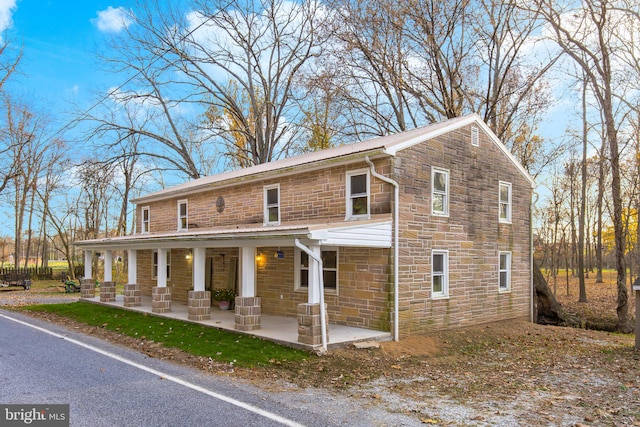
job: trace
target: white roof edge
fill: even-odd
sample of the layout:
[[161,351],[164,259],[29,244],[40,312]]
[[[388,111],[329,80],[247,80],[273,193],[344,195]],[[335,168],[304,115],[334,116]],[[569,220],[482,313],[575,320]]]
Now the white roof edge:
[[444,134],[454,129],[475,123],[481,127],[494,143],[509,159],[529,182],[532,189],[537,186],[533,178],[520,163],[501,140],[497,136],[477,113],[472,114],[449,120],[455,121],[426,134],[413,138],[402,143],[392,146],[384,151],[392,156],[396,156],[397,152],[417,144]]

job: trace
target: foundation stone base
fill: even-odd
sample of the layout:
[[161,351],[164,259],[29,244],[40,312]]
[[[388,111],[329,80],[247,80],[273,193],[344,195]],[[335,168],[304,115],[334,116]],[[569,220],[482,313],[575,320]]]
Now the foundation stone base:
[[249,331],[256,330],[261,328],[261,297],[235,297],[235,329],[241,331]]

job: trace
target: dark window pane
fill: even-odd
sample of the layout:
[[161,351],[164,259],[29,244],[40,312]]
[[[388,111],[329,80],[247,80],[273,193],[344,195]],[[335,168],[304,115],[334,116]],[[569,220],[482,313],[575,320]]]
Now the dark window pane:
[[337,266],[337,252],[335,251],[323,251],[322,254],[323,267],[326,268],[336,268]]
[[367,197],[360,197],[356,198],[352,198],[352,214],[357,215],[366,215],[367,213]]
[[438,191],[445,192],[446,190],[446,175],[443,173],[436,172],[435,174],[434,172],[434,189]]
[[324,286],[327,289],[336,289],[337,279],[337,275],[336,271],[326,271],[326,270],[323,272]]
[[181,204],[180,205],[180,216],[186,216],[187,212],[187,204],[183,203]]
[[270,207],[272,208],[268,208],[268,214],[269,216],[268,221],[271,222],[277,222],[278,220],[278,208],[276,207]]
[[300,273],[300,286],[303,287],[308,287],[308,281],[309,283],[308,276],[308,270],[301,270]]
[[503,289],[508,287],[507,278],[508,277],[507,272],[501,272],[500,275],[500,288],[504,288]]
[[444,270],[444,255],[442,254],[434,254],[433,257],[433,272],[436,273],[442,273]]
[[508,256],[505,254],[501,254],[500,257],[500,270],[506,270],[507,268],[507,260]]
[[301,251],[301,266],[304,267],[308,268],[309,264],[309,257],[307,253]]
[[367,194],[366,179],[366,173],[361,175],[355,175],[351,176],[351,195],[360,194]]
[[270,205],[278,204],[278,189],[274,188],[275,189],[271,189],[267,190],[267,204]]
[[443,285],[442,287],[443,280],[443,276],[434,276],[433,279],[433,292],[436,293],[441,293],[443,290]]

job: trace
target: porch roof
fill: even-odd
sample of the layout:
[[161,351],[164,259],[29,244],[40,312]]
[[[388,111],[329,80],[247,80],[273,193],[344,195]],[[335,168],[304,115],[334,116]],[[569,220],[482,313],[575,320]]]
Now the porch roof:
[[164,233],[148,233],[81,241],[77,241],[75,245],[85,250],[115,250],[138,249],[249,246],[278,246],[293,245],[294,238],[311,241],[321,245],[341,246],[390,248],[392,243],[392,219],[390,214],[374,215],[367,220],[329,222],[325,221],[304,221],[283,223],[279,225],[247,224],[216,227],[205,229],[194,228],[180,231]]

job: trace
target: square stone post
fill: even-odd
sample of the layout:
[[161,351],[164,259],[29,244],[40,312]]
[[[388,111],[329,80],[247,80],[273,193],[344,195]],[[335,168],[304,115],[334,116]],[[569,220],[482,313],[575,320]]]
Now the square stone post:
[[241,331],[249,331],[256,330],[261,328],[261,297],[235,297],[235,329]]
[[95,280],[91,278],[80,279],[81,287],[81,298],[95,298]]
[[164,313],[171,312],[171,289],[166,287],[152,287],[152,312],[157,313]]
[[115,302],[116,290],[116,282],[112,281],[106,281],[101,284],[100,297],[100,302]]
[[[320,304],[303,303],[297,305],[298,331],[298,342],[308,345],[317,346],[322,345],[321,323],[320,310]],[[327,329],[327,342],[329,340]],[[328,321],[327,323],[327,328],[328,330]]]
[[135,284],[125,284],[124,287],[124,307],[134,307],[141,306],[141,291],[139,285]]
[[188,319],[196,321],[209,320],[211,317],[210,313],[211,299],[211,291],[188,291]]

